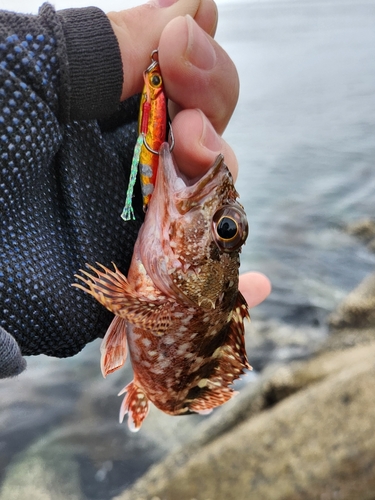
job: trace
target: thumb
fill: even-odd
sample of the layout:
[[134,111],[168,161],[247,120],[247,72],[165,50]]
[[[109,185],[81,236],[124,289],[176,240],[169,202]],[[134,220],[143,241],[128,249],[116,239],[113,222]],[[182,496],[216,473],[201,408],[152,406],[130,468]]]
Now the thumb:
[[213,0],[154,0],[150,3],[118,12],[111,12],[107,14],[119,44],[122,60],[124,78],[121,101],[141,91],[143,83],[142,73],[150,63],[151,52],[158,47],[160,36],[166,25],[175,17],[188,15],[192,16],[201,27],[209,34],[213,34],[216,28],[217,20],[217,9]]
[[13,377],[18,375],[24,370],[26,366],[26,362],[22,355],[18,345],[16,341],[10,334],[0,327],[0,379],[3,378]]

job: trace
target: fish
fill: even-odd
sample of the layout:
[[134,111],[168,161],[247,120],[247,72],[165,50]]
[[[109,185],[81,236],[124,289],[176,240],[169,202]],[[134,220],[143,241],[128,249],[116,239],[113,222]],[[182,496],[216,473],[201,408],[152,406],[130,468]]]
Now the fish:
[[160,148],[158,172],[154,192],[136,241],[127,278],[113,263],[113,270],[99,264],[82,271],[75,286],[90,294],[115,315],[101,344],[101,367],[104,377],[123,366],[129,352],[134,378],[118,395],[125,394],[120,410],[120,423],[128,414],[128,425],[131,431],[138,431],[149,411],[151,403],[168,415],[207,414],[214,408],[227,402],[235,393],[231,386],[250,366],[247,358],[244,335],[244,320],[249,318],[248,306],[238,287],[241,249],[248,235],[248,223],[244,209],[239,202],[231,173],[220,154],[206,173],[198,179],[190,180],[181,173],[173,158],[168,143],[163,143]]

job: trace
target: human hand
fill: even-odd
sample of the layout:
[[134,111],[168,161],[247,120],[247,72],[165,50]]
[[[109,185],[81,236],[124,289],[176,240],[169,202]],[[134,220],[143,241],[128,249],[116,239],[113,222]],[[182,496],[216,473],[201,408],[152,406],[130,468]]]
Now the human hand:
[[[137,26],[130,21],[132,10],[108,14],[119,41],[124,68],[131,68],[131,73],[124,71],[124,80],[122,98],[125,99],[142,88],[142,72],[149,63],[149,56],[153,49],[158,47],[158,55],[166,93],[171,102],[170,110],[175,141],[174,155],[179,168],[190,178],[201,176],[212,164],[219,153],[224,154],[225,160],[235,179],[238,173],[238,164],[233,150],[221,136],[229,121],[237,102],[239,90],[239,82],[236,68],[228,55],[213,38],[217,23],[217,10],[213,0],[202,0],[198,2],[189,0],[184,2],[180,1],[166,8],[159,8],[151,4],[142,6],[138,14],[145,26],[152,26],[145,30],[146,36],[130,52],[127,47],[138,38],[132,34],[137,31]],[[268,296],[272,288],[267,277],[260,273],[246,273],[240,277],[240,288],[250,307],[256,306]],[[133,26],[133,32],[127,30],[124,26]],[[162,24],[169,20],[165,28]]]

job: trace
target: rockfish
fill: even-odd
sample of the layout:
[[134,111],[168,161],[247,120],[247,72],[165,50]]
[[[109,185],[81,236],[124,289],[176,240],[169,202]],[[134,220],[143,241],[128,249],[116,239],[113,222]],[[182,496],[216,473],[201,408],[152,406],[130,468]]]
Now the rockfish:
[[129,272],[126,278],[114,265],[114,271],[99,265],[98,269],[89,266],[95,275],[82,270],[85,277],[77,276],[84,284],[75,285],[89,293],[115,315],[101,345],[101,366],[104,377],[124,365],[128,350],[135,378],[120,393],[125,395],[120,412],[120,423],[127,413],[129,428],[134,431],[139,429],[149,410],[150,402],[169,415],[183,415],[195,412],[205,414],[229,400],[235,393],[230,386],[249,366],[244,343],[244,318],[248,318],[248,309],[245,299],[238,290],[239,254],[248,234],[248,225],[244,209],[236,200],[238,196],[223,156],[219,155],[206,174],[194,182],[185,178],[173,161],[168,144],[161,145],[159,168],[154,192],[136,242]]

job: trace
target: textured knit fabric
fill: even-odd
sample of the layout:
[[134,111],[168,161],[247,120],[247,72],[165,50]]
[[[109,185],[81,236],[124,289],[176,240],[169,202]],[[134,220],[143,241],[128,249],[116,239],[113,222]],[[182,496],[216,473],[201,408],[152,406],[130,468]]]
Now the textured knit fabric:
[[26,362],[21,353],[18,345],[13,337],[0,327],[0,351],[1,355],[0,372],[0,378],[4,378],[13,377],[18,375],[24,370],[26,366]]
[[125,223],[120,217],[124,202],[137,126],[138,101],[136,97],[119,105],[122,83],[121,57],[117,41],[106,16],[97,8],[71,9],[55,13],[50,5],[45,4],[37,16],[27,16],[0,11],[0,326],[17,341],[23,355],[44,354],[60,357],[72,356],[94,339],[103,335],[113,316],[88,295],[72,287],[75,273],[87,263],[99,262],[110,267],[112,261],[124,272],[128,270],[135,240],[143,218],[139,185],[134,203],[137,220]]

